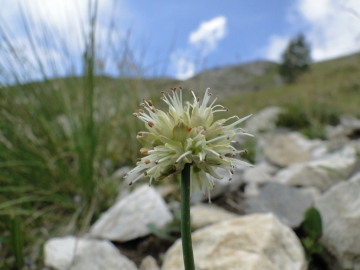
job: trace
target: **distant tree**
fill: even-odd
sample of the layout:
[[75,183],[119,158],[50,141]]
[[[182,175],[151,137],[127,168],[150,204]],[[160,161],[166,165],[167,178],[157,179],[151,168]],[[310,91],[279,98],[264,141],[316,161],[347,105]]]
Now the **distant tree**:
[[309,69],[309,66],[311,62],[310,51],[310,47],[307,43],[303,35],[299,33],[299,35],[290,41],[286,49],[282,55],[282,61],[279,67],[279,72],[281,76],[282,76],[286,83],[290,83],[294,82],[299,75],[305,71]]

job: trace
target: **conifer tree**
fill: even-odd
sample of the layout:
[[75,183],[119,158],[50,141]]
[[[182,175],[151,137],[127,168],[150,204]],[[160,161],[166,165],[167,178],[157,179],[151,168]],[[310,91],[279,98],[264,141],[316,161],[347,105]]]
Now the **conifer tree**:
[[299,35],[290,41],[286,49],[282,55],[282,61],[279,67],[279,72],[282,77],[286,83],[291,83],[295,81],[300,74],[309,69],[309,66],[311,62],[310,51],[310,47],[307,43],[303,35],[299,33]]

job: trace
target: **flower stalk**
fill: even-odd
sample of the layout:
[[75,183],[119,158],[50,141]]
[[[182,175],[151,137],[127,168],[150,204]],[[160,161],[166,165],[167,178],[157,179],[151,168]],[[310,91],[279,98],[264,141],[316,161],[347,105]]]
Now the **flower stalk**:
[[181,173],[181,233],[183,252],[183,258],[184,262],[185,270],[195,270],[193,254],[191,234],[190,206],[190,200],[191,188],[190,175],[191,163],[186,163]]

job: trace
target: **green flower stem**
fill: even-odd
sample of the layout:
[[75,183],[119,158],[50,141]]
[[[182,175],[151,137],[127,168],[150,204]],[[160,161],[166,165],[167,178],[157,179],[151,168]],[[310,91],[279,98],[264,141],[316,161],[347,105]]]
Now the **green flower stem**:
[[182,239],[183,255],[185,270],[195,270],[193,254],[192,245],[191,233],[190,212],[190,188],[191,184],[190,179],[190,169],[191,165],[190,163],[186,163],[184,168],[181,174],[182,179],[181,180],[181,235]]

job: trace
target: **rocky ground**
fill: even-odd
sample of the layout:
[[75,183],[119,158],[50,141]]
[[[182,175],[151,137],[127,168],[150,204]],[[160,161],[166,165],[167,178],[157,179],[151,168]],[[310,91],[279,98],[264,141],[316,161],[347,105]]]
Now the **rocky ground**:
[[[330,126],[326,128],[327,140],[310,140],[298,133],[278,129],[275,124],[276,119],[282,109],[270,106],[248,120],[244,129],[255,135],[256,145],[255,168],[239,168],[230,182],[224,177],[216,186],[212,193],[213,204],[207,204],[202,192],[193,194],[191,211],[195,262],[198,270],[227,269],[282,269],[296,270],[315,269],[330,270],[360,269],[360,167],[359,163],[360,143],[360,120],[350,116],[343,116],[338,126]],[[91,228],[88,234],[81,238],[71,236],[51,239],[45,244],[44,251],[45,263],[49,269],[66,270],[116,269],[133,270],[172,270],[183,269],[178,213],[179,209],[179,202],[173,199],[178,191],[175,183],[153,187],[143,184],[130,191],[126,183],[121,183],[117,202],[100,217]],[[322,223],[322,235],[314,240],[310,247],[321,246],[318,250],[303,247],[304,241],[304,214],[310,207],[314,207],[320,212]],[[121,177],[129,168],[123,168],[115,172],[114,177]],[[312,259],[309,267],[309,257],[310,253]],[[244,138],[239,138],[240,146]]]

